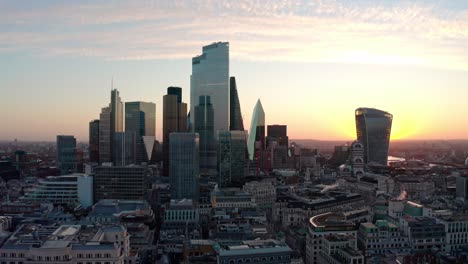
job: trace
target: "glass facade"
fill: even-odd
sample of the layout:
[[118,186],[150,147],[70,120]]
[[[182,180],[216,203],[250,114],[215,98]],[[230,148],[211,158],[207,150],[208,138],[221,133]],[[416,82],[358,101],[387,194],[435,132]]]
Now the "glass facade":
[[169,147],[170,133],[179,132],[187,132],[187,104],[182,102],[182,89],[178,87],[169,87],[167,90],[167,94],[163,98],[163,175],[168,177],[169,173]]
[[150,136],[155,137],[156,113],[156,104],[149,102],[142,102],[139,101],[135,102],[125,102],[125,131],[130,133],[130,132],[135,134],[136,146],[136,161],[138,164],[142,162],[148,162],[149,158],[143,138],[145,136]]
[[265,114],[260,100],[258,100],[254,109],[252,118],[251,123],[250,132],[249,130],[248,146],[249,160],[253,160],[255,154],[255,150],[258,148],[263,149],[265,142]]
[[111,125],[110,127],[111,119],[111,112],[110,107],[103,107],[100,114],[99,131],[99,162],[101,163],[106,162],[110,162],[112,161],[111,156],[111,136],[110,138],[111,132]]
[[113,164],[116,166],[124,166],[134,164],[136,163],[136,137],[134,132],[116,132],[114,135],[113,150],[115,159]]
[[200,173],[207,175],[212,175],[216,174],[217,170],[217,159],[216,144],[214,125],[214,114],[213,107],[210,96],[200,96],[198,105],[195,108],[195,133],[199,133],[200,143]]
[[230,77],[230,130],[233,131],[244,131],[244,127],[242,115],[241,110],[240,103],[238,95],[236,81],[235,77]]
[[61,174],[62,175],[69,174],[77,172],[77,166],[78,162],[77,159],[76,140],[74,136],[58,135],[56,142],[56,151],[57,161]]
[[[110,114],[110,152],[111,156],[114,152],[112,150],[112,145],[114,134],[114,133],[119,132],[123,132],[123,104],[119,95],[119,91],[115,89],[112,89],[111,92]],[[114,157],[112,155],[112,161],[114,161]]]
[[145,195],[147,190],[150,186],[148,182],[147,174],[147,170],[145,167],[137,166],[129,166],[125,167],[113,166],[99,166],[94,169],[94,196],[96,201],[103,199],[130,200],[140,200],[145,199]]
[[222,188],[229,186],[233,182],[239,182],[242,177],[244,177],[245,171],[245,165],[246,139],[246,135],[244,131],[219,131],[218,134],[218,185]]
[[185,199],[184,198],[197,200],[198,194],[199,163],[199,135],[195,133],[170,133],[170,144],[169,148],[170,158],[170,163],[169,172],[171,187],[171,198],[174,199]]
[[[191,92],[190,101],[190,113],[194,113],[195,107],[198,103],[199,97],[203,95],[207,95],[211,97],[214,111],[214,127],[215,131],[220,130],[229,130],[229,112],[230,108],[229,91],[229,42],[219,42],[203,47],[203,54],[192,58]],[[192,128],[194,125],[195,117],[194,114],[191,118]]]
[[99,131],[100,121],[98,120],[94,120],[89,123],[89,158],[90,162],[95,163],[99,163]]
[[371,162],[383,165],[387,165],[392,122],[393,116],[389,113],[377,109],[369,108],[358,108],[355,112],[356,124],[357,138],[364,146],[365,151],[364,156],[366,163],[370,163]]

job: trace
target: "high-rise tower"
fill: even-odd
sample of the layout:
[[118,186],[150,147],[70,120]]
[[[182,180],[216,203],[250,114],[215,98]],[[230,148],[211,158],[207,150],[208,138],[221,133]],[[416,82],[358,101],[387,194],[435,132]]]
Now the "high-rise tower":
[[248,146],[249,160],[253,160],[255,153],[256,149],[263,150],[265,145],[265,113],[262,106],[260,99],[257,102],[253,112],[249,134],[248,142]]
[[[139,164],[142,162],[148,162],[150,158],[147,153],[152,153],[152,147],[154,146],[155,135],[156,115],[156,105],[151,102],[144,102],[139,101],[135,102],[125,102],[125,133],[134,133],[136,146],[136,163]],[[146,145],[145,143],[144,136],[148,141]],[[152,138],[153,144],[149,144]],[[151,148],[149,151],[147,148]]]
[[[112,89],[111,92],[110,114],[110,140],[111,156],[112,154],[113,156],[112,146],[114,135],[114,133],[119,132],[123,132],[123,104],[119,95],[119,91],[116,89]],[[114,161],[114,157],[112,156],[112,161]]]
[[74,136],[62,135],[58,135],[56,142],[56,154],[58,166],[62,175],[69,174],[77,172],[78,161],[76,145],[76,140]]
[[355,112],[357,140],[363,144],[364,148],[364,157],[366,163],[374,162],[383,165],[387,165],[389,146],[393,116],[389,113],[384,111],[372,108],[358,108]]
[[99,127],[99,162],[102,163],[112,162],[111,147],[111,111],[110,107],[103,107],[100,114]]
[[182,88],[178,87],[167,87],[167,94],[163,98],[163,175],[168,177],[169,173],[169,164],[170,162],[169,157],[170,133],[177,132],[187,132],[187,104],[182,102]]
[[192,128],[193,130],[195,121],[194,114],[194,110],[198,102],[200,96],[205,95],[210,96],[214,111],[214,127],[215,131],[222,130],[229,130],[230,120],[229,122],[230,114],[230,102],[229,98],[230,94],[229,89],[229,42],[218,42],[203,47],[203,54],[192,58],[191,92],[190,107]]
[[99,132],[100,120],[94,120],[89,123],[89,161],[93,163],[99,163]]
[[228,128],[232,131],[244,131],[244,126],[243,121],[240,104],[235,77],[230,77],[230,128]]
[[214,115],[213,106],[211,103],[210,96],[200,96],[198,105],[195,108],[195,124],[194,131],[199,134],[200,140],[200,145],[199,149],[200,155],[200,174],[214,174],[217,170],[217,161],[216,140],[214,130]]

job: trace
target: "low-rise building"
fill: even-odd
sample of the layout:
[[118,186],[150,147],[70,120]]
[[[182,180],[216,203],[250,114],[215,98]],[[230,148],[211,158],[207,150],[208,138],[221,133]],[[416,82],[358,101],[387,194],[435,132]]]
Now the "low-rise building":
[[248,182],[243,186],[243,191],[252,195],[253,196],[258,207],[263,208],[272,208],[276,198],[276,189],[270,181],[254,181]]
[[394,224],[385,220],[377,220],[376,223],[361,223],[358,232],[358,245],[366,257],[372,257],[376,255],[384,255],[390,253],[405,253],[410,251],[408,238],[402,235],[399,231],[398,227]]
[[364,264],[364,256],[357,250],[356,241],[356,237],[352,235],[348,234],[331,234],[321,238],[321,249],[319,254],[318,263],[325,264]]
[[252,263],[267,264],[286,264],[291,263],[292,250],[285,244],[275,240],[269,239],[271,240],[256,240],[244,241],[241,243],[231,243],[221,244],[216,248],[217,258],[217,263],[222,264]]

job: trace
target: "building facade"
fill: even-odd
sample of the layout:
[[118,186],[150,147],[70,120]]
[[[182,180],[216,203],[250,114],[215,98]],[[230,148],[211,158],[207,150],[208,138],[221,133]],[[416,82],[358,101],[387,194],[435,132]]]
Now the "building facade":
[[[152,147],[154,146],[154,142],[156,135],[156,105],[151,102],[143,102],[139,101],[135,102],[125,102],[125,133],[132,133],[135,135],[136,151],[136,163],[139,164],[143,162],[147,162],[151,159],[147,154],[152,152]],[[152,137],[153,144],[145,144],[144,137]]]
[[364,146],[365,152],[364,154],[366,163],[371,163],[369,162],[377,163],[381,165],[387,165],[390,139],[393,116],[389,113],[381,110],[370,108],[358,108],[355,112],[356,127],[357,133],[357,140],[361,142]]
[[170,163],[169,174],[171,186],[171,199],[191,199],[195,200],[198,196],[199,166],[199,135],[195,133],[170,133],[170,146],[169,150],[170,156]]
[[265,141],[265,114],[260,100],[258,100],[256,104],[254,109],[250,128],[249,132],[248,145],[248,149],[249,159],[252,160],[254,159],[256,151],[264,149]]
[[192,65],[190,105],[190,111],[192,114],[190,121],[192,125],[196,125],[195,117],[192,113],[195,113],[195,106],[198,105],[199,97],[203,95],[211,96],[214,112],[214,130],[229,130],[229,118],[230,102],[229,98],[230,94],[229,87],[229,42],[218,42],[202,47],[202,55],[197,56],[192,58]]
[[218,186],[223,187],[229,186],[233,182],[238,182],[245,176],[246,146],[246,136],[244,131],[218,131]]
[[78,171],[78,160],[76,144],[76,140],[74,136],[58,135],[56,142],[56,154],[58,166],[62,175],[67,174],[74,173]]
[[242,114],[240,104],[235,77],[230,77],[230,125],[229,130],[234,131],[244,131],[244,127]]
[[207,175],[215,175],[217,171],[217,156],[216,143],[214,124],[214,111],[210,96],[200,96],[198,104],[195,108],[194,116],[195,115],[194,131],[199,134],[200,173]]
[[89,147],[88,152],[89,150],[89,161],[92,163],[99,163],[99,133],[100,121],[98,120],[94,120],[89,123]]
[[134,132],[115,132],[113,139],[114,141],[112,151],[113,149],[114,165],[117,166],[125,166],[133,164],[136,164],[137,149],[136,144],[136,137]]
[[140,166],[128,166],[124,167],[116,166],[99,166],[94,169],[95,174],[94,177],[94,197],[96,202],[102,199],[120,199],[124,200],[145,199],[145,196],[149,187],[147,176],[147,168]]

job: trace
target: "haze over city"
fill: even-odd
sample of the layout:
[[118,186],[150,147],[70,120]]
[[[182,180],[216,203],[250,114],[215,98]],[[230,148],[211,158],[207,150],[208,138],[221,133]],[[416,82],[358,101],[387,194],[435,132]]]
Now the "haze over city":
[[74,134],[79,141],[88,141],[88,121],[99,116],[100,108],[108,102],[112,78],[124,101],[150,101],[156,103],[156,132],[158,140],[162,140],[162,98],[168,86],[181,86],[184,90],[184,101],[189,102],[191,58],[202,53],[200,47],[218,41],[228,41],[230,45],[230,75],[236,77],[240,101],[245,124],[249,124],[256,99],[261,98],[268,124],[287,124],[290,139],[351,140],[356,136],[354,110],[359,107],[374,107],[393,113],[392,139],[466,139],[468,134],[468,110],[466,106],[468,83],[468,2],[464,1],[283,1],[279,2],[223,1],[75,1],[71,3],[52,1],[0,1],[0,98],[1,122],[0,140],[55,140],[56,134]]

